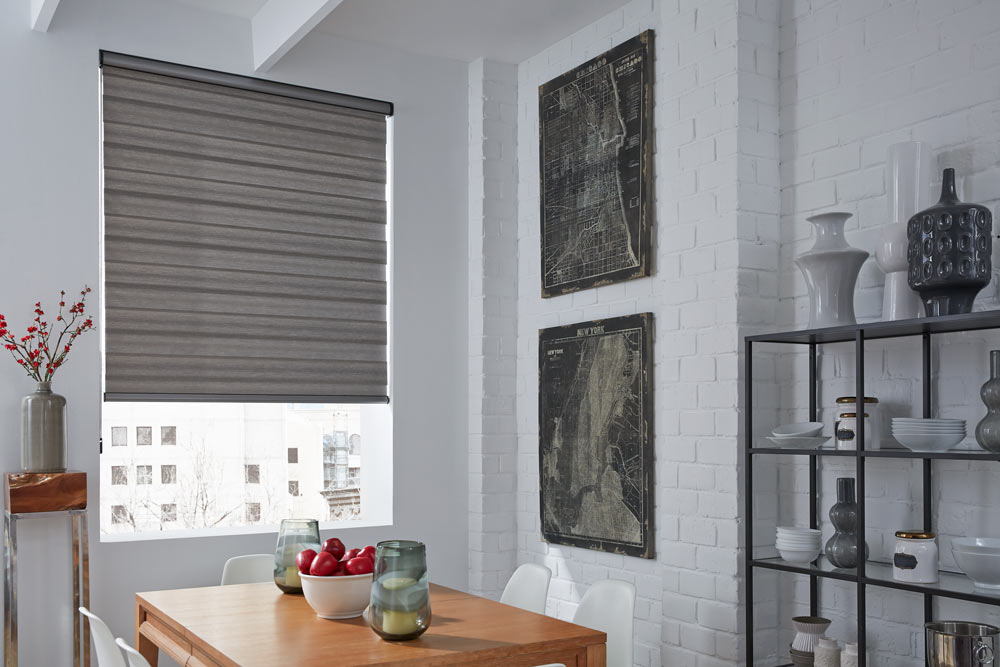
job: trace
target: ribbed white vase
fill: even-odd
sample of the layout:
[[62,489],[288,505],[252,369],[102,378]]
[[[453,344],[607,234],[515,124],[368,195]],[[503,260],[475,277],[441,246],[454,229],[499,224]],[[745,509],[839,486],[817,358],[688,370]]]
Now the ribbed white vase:
[[854,291],[859,272],[870,253],[848,245],[844,233],[844,224],[853,214],[845,212],[831,212],[812,216],[806,219],[814,225],[816,235],[813,247],[796,258],[795,262],[805,277],[810,299],[809,329],[856,324],[854,305]]

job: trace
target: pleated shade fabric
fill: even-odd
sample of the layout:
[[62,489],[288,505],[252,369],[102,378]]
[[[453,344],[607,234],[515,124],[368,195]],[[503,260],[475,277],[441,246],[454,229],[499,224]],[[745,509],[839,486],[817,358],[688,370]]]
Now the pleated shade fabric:
[[309,402],[387,402],[387,348],[386,115],[114,66],[103,66],[105,400],[199,400]]

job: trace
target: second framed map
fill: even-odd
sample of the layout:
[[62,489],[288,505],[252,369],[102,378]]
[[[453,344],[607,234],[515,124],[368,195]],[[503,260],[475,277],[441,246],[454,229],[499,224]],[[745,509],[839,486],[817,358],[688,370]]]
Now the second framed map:
[[652,31],[647,31],[539,87],[540,185],[542,297],[548,297],[650,275],[652,156]]

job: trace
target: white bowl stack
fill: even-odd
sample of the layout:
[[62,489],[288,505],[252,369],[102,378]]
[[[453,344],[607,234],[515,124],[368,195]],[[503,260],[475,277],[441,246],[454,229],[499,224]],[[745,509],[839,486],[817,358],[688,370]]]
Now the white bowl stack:
[[994,590],[1000,589],[1000,539],[976,537],[969,538],[953,538],[952,543],[952,552],[956,562],[961,570],[973,581],[976,587]]
[[961,419],[949,419],[893,418],[891,426],[893,437],[901,444],[912,451],[929,452],[943,452],[958,444],[966,437],[966,421]]
[[776,530],[776,547],[781,558],[789,563],[803,564],[813,562],[818,556],[820,551],[821,531],[817,529],[778,526]]

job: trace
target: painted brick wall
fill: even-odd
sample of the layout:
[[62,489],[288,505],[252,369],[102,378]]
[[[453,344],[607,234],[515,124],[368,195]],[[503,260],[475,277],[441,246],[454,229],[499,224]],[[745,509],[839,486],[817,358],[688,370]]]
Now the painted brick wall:
[[[1000,3],[989,1],[792,0],[782,3],[780,31],[780,136],[781,248],[778,323],[784,329],[806,325],[808,303],[804,281],[791,260],[812,245],[808,214],[841,209],[855,213],[848,225],[848,242],[872,252],[887,216],[883,167],[888,146],[896,141],[921,140],[933,146],[939,168],[956,167],[962,198],[987,204],[997,214],[1000,193]],[[954,566],[949,547],[952,535],[1000,535],[1000,520],[994,510],[1000,497],[998,469],[953,462],[934,464],[935,526],[939,533],[943,567]],[[988,349],[1000,347],[1000,335],[962,335],[939,339],[934,348],[936,415],[966,418],[971,429],[984,412],[977,390],[987,377]],[[876,461],[868,464],[869,525],[867,535],[873,558],[885,558],[892,550],[894,530],[920,524],[920,468],[905,462]],[[918,664],[924,656],[920,596],[868,589],[870,664],[889,666]],[[866,391],[879,397],[888,416],[920,416],[920,341],[894,341],[869,345],[866,352]],[[760,405],[776,422],[806,418],[806,365],[804,356],[785,350],[780,356],[762,360],[763,371],[775,380],[761,388]],[[804,466],[790,460],[757,475],[779,489],[778,499],[757,498],[763,517],[757,535],[762,542],[774,539],[765,529],[766,522],[806,522],[808,480]],[[820,417],[831,425],[833,398],[854,392],[854,358],[851,346],[832,346],[821,353]],[[855,601],[853,587],[826,582],[820,591],[824,614],[834,619],[830,635],[853,641]],[[783,578],[772,583],[782,600],[773,650],[780,650],[791,640],[787,618],[804,610],[806,582]],[[855,308],[861,321],[880,320],[883,275],[870,259],[860,276]],[[821,514],[834,502],[834,478],[856,474],[852,463],[823,462]],[[986,607],[941,602],[934,615],[997,622],[997,615]],[[976,309],[1000,308],[1000,281],[994,280],[977,301]],[[825,521],[825,537],[833,531]]]
[[516,128],[517,118],[517,68],[513,65],[479,59],[469,66],[469,414],[469,589],[476,594],[497,598],[514,568],[516,557],[516,430],[514,396],[517,336],[516,228],[517,194]]

